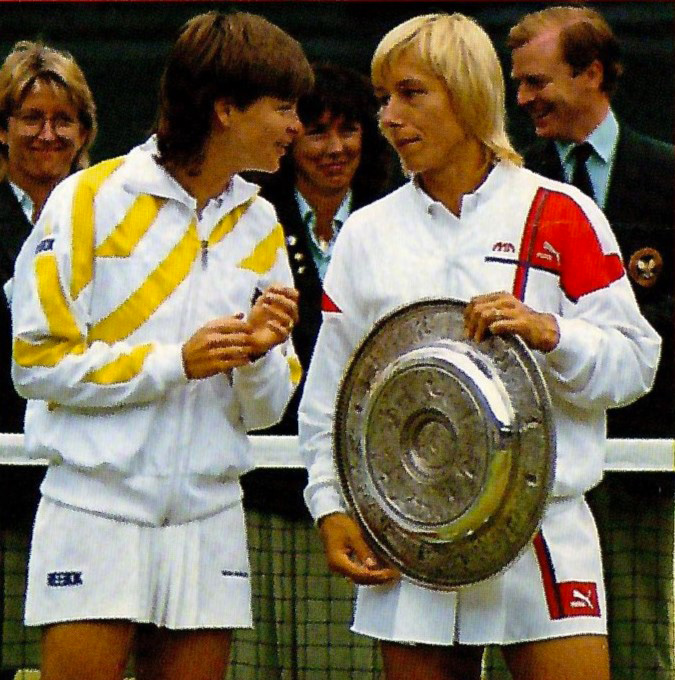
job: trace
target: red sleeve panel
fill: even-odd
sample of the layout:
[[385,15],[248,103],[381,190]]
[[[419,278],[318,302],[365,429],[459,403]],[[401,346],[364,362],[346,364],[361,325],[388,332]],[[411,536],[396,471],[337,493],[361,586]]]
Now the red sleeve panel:
[[527,270],[532,267],[549,271],[560,276],[560,285],[566,296],[574,302],[583,296],[606,287],[624,275],[623,263],[617,253],[605,254],[593,226],[579,205],[568,195],[539,188],[533,202],[523,235],[519,257],[520,266],[514,282],[514,294],[522,299],[527,276]]

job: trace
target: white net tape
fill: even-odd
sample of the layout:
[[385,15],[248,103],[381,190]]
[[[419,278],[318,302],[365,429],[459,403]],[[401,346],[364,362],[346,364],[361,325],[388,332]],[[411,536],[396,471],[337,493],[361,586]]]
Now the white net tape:
[[[665,439],[610,439],[607,443],[605,469],[609,471],[640,471],[675,472],[675,440]],[[303,462],[298,451],[297,436],[271,436],[253,435],[251,438],[256,467],[270,467],[274,468],[303,467]],[[24,449],[23,434],[0,434],[0,464],[25,465],[44,465],[45,461],[28,459]]]

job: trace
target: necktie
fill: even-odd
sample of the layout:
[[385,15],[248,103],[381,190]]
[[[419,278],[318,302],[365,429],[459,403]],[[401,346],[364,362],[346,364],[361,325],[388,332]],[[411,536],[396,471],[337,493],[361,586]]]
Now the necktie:
[[592,144],[585,142],[572,149],[572,155],[575,160],[575,164],[571,182],[575,186],[589,196],[594,199],[594,193],[586,163],[593,150]]

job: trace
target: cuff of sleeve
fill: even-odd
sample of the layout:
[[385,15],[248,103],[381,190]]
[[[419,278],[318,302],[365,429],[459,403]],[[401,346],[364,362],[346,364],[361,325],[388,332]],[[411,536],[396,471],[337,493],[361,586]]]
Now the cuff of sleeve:
[[600,339],[601,331],[596,327],[580,319],[566,319],[556,315],[560,335],[558,345],[545,355],[550,366],[561,374],[570,368],[575,368],[585,363],[587,357],[594,354]]
[[340,491],[333,484],[327,484],[319,489],[310,497],[306,499],[309,511],[315,522],[324,516],[338,512],[343,513],[347,512]]
[[151,354],[154,367],[159,375],[163,376],[168,384],[172,384],[187,383],[188,381],[183,362],[182,351],[182,345],[164,345],[160,347],[156,346]]
[[249,382],[264,382],[267,378],[267,368],[270,362],[278,360],[276,356],[278,353],[274,347],[247,365],[240,366],[235,369],[240,376]]

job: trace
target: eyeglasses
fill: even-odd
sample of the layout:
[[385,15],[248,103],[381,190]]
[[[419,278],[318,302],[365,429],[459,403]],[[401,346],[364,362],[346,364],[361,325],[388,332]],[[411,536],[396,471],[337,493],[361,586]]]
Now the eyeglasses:
[[24,135],[36,136],[40,134],[44,128],[45,124],[49,122],[53,131],[57,136],[67,138],[72,138],[78,130],[80,122],[65,114],[57,114],[53,116],[46,116],[43,111],[33,110],[27,112],[19,113],[10,115],[19,123],[20,130]]

